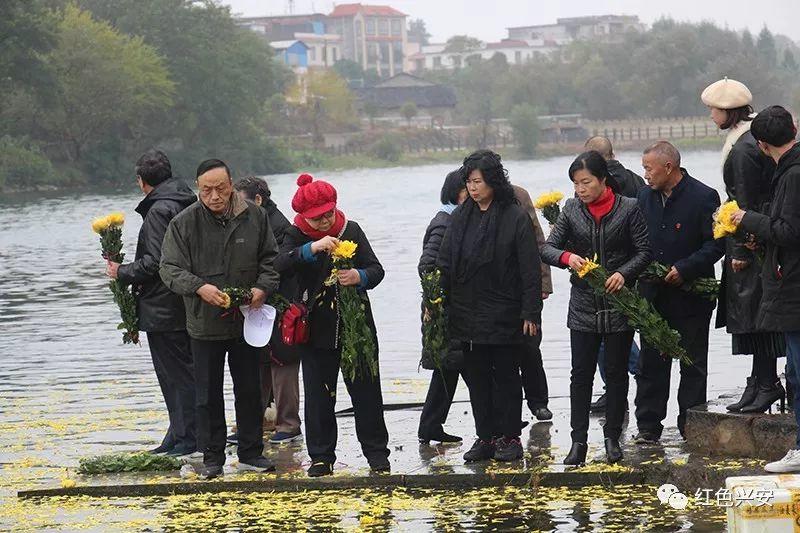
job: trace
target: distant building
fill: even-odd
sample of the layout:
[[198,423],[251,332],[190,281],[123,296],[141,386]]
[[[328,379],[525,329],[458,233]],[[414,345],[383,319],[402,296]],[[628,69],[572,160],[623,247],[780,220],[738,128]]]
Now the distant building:
[[268,16],[260,17],[244,17],[235,19],[237,24],[264,35],[268,41],[283,41],[297,39],[296,33],[315,34],[325,34],[325,27],[326,15],[319,13],[305,15]]
[[288,40],[284,41],[274,41],[269,44],[275,50],[277,58],[283,63],[291,68],[297,74],[304,74],[309,66],[308,57],[309,47],[303,41],[297,40]]
[[556,46],[563,46],[577,40],[593,40],[618,41],[629,31],[644,32],[647,26],[641,22],[637,16],[602,15],[556,19],[556,24],[513,27],[507,28],[509,39],[525,41],[534,46],[549,43]]
[[295,33],[295,38],[302,41],[309,47],[308,54],[308,63],[309,67],[331,67],[338,61],[343,58],[341,47],[341,38],[338,34],[323,33],[319,34],[311,33],[299,33]]
[[409,58],[412,65],[411,70],[417,72],[428,70],[457,69],[467,65],[473,59],[480,59],[487,60],[499,55],[503,56],[508,64],[515,65],[520,65],[532,59],[538,55],[545,56],[559,49],[556,45],[544,45],[534,46],[522,40],[505,39],[499,42],[483,44],[480,48],[458,52],[446,51],[446,44],[434,44],[423,46],[420,51]]
[[381,76],[393,76],[403,71],[408,44],[406,22],[407,15],[391,7],[383,5],[366,5],[358,3],[336,5],[328,16],[326,26],[329,33],[340,35],[342,39],[342,54],[344,58],[357,62],[366,70],[374,70]]
[[378,118],[400,123],[406,120],[399,112],[403,105],[409,102],[416,104],[418,112],[415,120],[429,124],[441,126],[452,119],[452,114],[458,100],[452,88],[430,82],[421,78],[405,73],[400,73],[372,87],[359,89],[355,91],[362,109],[366,105],[370,105],[378,111]]

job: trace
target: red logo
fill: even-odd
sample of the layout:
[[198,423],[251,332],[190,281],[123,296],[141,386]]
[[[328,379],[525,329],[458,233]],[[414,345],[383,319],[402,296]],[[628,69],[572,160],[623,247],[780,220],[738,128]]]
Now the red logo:
[[677,229],[675,230],[680,230],[681,226],[681,223],[676,223],[675,228]]

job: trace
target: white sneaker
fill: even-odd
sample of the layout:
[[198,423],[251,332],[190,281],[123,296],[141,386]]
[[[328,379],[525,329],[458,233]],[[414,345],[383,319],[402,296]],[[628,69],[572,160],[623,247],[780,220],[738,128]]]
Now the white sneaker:
[[776,473],[800,472],[800,450],[796,449],[792,449],[787,452],[786,456],[777,461],[766,464],[764,468],[767,472]]

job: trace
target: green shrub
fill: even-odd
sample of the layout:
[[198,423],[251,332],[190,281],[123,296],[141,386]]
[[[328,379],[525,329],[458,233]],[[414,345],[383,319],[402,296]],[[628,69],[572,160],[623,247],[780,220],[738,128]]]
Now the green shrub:
[[370,146],[370,154],[380,159],[391,162],[395,162],[399,161],[403,151],[399,141],[396,137],[389,135],[384,135]]
[[23,139],[4,136],[0,138],[0,188],[19,189],[27,189],[42,185],[55,183],[57,177],[55,170],[49,159],[39,150],[38,146]]

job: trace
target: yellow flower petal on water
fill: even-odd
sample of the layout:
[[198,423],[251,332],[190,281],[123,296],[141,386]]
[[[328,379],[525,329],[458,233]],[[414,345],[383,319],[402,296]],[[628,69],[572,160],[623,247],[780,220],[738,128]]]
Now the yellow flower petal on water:
[[334,259],[350,259],[354,257],[357,248],[357,244],[352,241],[346,240],[340,242],[333,251],[332,256],[333,254]]

